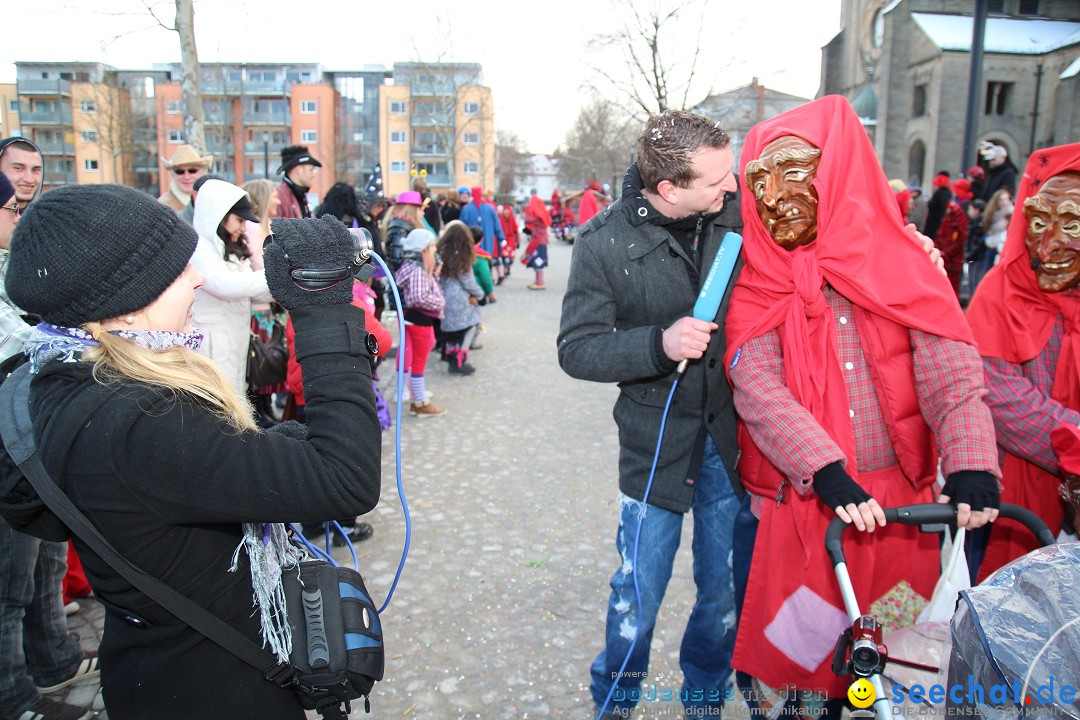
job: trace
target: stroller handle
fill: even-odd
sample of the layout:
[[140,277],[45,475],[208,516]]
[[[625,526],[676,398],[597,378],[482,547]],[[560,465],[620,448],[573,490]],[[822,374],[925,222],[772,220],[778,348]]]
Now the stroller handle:
[[[908,525],[955,524],[956,508],[950,504],[932,503],[934,504],[920,504],[884,509],[886,521]],[[1044,522],[1033,512],[1025,508],[1007,503],[1002,503],[999,517],[1018,521],[1034,534],[1042,546],[1053,545],[1056,541],[1055,536]],[[825,542],[827,551],[834,567],[845,561],[842,543],[842,534],[850,525],[838,517],[834,517],[828,526]]]

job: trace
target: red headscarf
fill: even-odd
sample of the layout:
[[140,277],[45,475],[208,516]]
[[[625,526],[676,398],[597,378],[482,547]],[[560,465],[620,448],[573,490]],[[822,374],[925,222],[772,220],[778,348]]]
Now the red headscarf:
[[472,187],[471,192],[473,202],[478,210],[485,201],[483,197],[482,188],[480,187]]
[[598,213],[599,209],[594,192],[591,188],[587,188],[584,192],[579,205],[577,222],[578,226],[582,226],[589,220]]
[[746,264],[736,282],[727,319],[727,368],[744,342],[779,328],[788,387],[853,461],[854,437],[838,355],[833,319],[821,291],[825,282],[860,308],[906,327],[973,344],[973,338],[946,277],[938,272],[902,226],[897,204],[865,131],[845,97],[826,96],[757,125],[748,133],[742,153],[742,177],[748,161],[757,159],[765,145],[784,135],[801,137],[822,151],[814,186],[818,194],[818,233],[816,241],[788,252],[772,239],[758,217],[754,194],[744,190],[741,194]]
[[540,219],[545,227],[550,227],[551,223],[550,215],[544,203],[536,194],[531,196],[526,208],[532,215]]
[[965,178],[960,178],[952,184],[951,189],[956,198],[961,202],[965,202],[969,201],[973,198],[973,194],[971,190],[971,181]]
[[1057,316],[1063,315],[1066,326],[1066,339],[1059,362],[1054,394],[1071,398],[1071,407],[1080,409],[1080,296],[1076,292],[1052,293],[1040,291],[1027,254],[1026,241],[1027,222],[1022,211],[1024,202],[1035,193],[1045,180],[1067,171],[1080,171],[1080,142],[1036,151],[1031,156],[1020,184],[1001,260],[982,280],[966,314],[982,354],[1021,364],[1037,356],[1045,346]]
[[561,210],[562,201],[558,190],[554,189],[550,200],[551,204],[551,208],[556,211]]
[[908,222],[909,207],[911,200],[911,191],[905,188],[899,192],[895,193],[895,197],[901,216],[901,220],[904,225]]
[[[1080,409],[1080,294],[1076,291],[1058,293],[1041,291],[1029,260],[1026,244],[1027,222],[1022,210],[1025,201],[1036,193],[1045,181],[1066,171],[1080,171],[1080,142],[1036,151],[1030,157],[1020,185],[1001,260],[981,281],[966,314],[983,356],[998,358],[1014,363],[1023,363],[1037,356],[1045,347],[1058,315],[1064,318],[1064,333],[1051,396],[1070,409]],[[1006,451],[1003,463],[1003,501],[1022,505],[1034,511],[1053,528],[1057,528],[1063,518],[1063,509],[1056,492],[1058,477]],[[1000,521],[991,538],[980,573],[980,579],[1010,560],[1036,547],[1028,531]]]

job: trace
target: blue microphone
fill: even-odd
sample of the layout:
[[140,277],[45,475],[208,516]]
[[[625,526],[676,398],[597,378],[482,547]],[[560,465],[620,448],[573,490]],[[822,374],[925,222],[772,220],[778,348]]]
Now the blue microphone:
[[[742,236],[734,232],[727,232],[717,252],[709,272],[702,285],[692,312],[693,318],[710,322],[714,320],[719,309],[743,242]],[[685,359],[678,364],[677,373],[680,375],[684,373],[689,360]]]

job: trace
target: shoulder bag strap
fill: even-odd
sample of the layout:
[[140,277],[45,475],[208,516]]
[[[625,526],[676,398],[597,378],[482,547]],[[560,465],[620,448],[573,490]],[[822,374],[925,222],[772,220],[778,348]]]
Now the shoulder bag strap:
[[277,658],[218,617],[157,578],[142,571],[121,555],[57,485],[42,464],[34,441],[32,423],[29,413],[29,365],[22,365],[0,387],[0,435],[9,454],[42,500],[68,527],[130,584],[182,621],[238,658],[258,669],[269,680],[284,687],[290,685],[297,672],[290,664],[278,662]]

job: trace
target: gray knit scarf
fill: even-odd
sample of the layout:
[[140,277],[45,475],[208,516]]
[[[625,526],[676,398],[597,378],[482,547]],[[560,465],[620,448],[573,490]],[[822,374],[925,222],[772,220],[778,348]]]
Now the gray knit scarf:
[[[243,523],[243,537],[232,557],[229,572],[238,571],[241,550],[245,550],[249,558],[254,604],[260,614],[262,642],[282,661],[288,661],[292,646],[292,637],[286,610],[286,603],[281,580],[283,570],[296,566],[306,555],[290,542],[285,526],[280,523]],[[49,361],[56,360],[66,363],[79,362],[83,350],[100,344],[82,329],[40,323],[22,346],[29,359],[31,373],[36,373]],[[181,346],[197,352],[204,337],[199,333],[188,333],[125,329],[108,332],[131,340],[152,350],[161,350]]]

